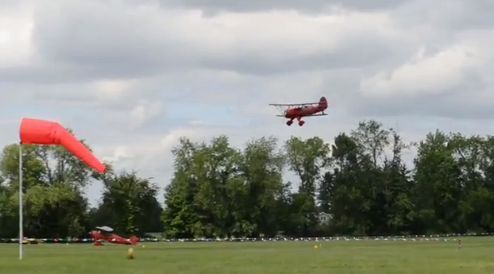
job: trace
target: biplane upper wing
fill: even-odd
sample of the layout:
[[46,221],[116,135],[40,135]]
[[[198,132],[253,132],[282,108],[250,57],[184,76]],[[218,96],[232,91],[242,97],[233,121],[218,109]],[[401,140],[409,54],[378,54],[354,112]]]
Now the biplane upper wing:
[[106,232],[113,232],[113,229],[111,227],[105,226],[101,226],[103,227],[96,227],[96,229]]
[[287,107],[300,107],[304,106],[315,105],[319,104],[319,102],[315,102],[313,103],[300,103],[296,104],[298,103],[290,104],[269,104],[270,106]]

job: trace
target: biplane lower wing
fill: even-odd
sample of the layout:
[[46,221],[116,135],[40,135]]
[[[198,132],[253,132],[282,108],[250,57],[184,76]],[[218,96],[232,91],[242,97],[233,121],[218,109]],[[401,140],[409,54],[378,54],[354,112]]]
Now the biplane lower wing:
[[[326,116],[329,114],[322,113],[320,114],[314,114],[306,116],[304,116],[304,118],[307,117],[322,116]],[[283,117],[284,119],[285,115],[276,115],[276,117]]]

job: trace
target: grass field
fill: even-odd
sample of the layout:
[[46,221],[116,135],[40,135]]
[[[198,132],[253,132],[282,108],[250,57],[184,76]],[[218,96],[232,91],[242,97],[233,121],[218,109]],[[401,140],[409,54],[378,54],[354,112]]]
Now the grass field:
[[194,243],[146,243],[145,247],[135,246],[135,260],[126,260],[127,246],[108,245],[101,247],[83,244],[62,245],[58,244],[25,245],[25,257],[23,261],[18,261],[18,246],[14,244],[0,244],[0,274],[86,274],[90,273],[115,274],[134,274],[138,273],[155,274],[177,273],[212,274],[233,274],[237,273],[254,274],[287,273],[336,274],[363,273],[367,274],[382,273],[398,274],[405,273],[424,274],[428,273],[441,274],[457,274],[494,273],[494,237],[464,238],[462,248],[458,249],[456,242],[452,240],[448,241],[341,241],[322,242],[322,248],[314,249],[314,242]]

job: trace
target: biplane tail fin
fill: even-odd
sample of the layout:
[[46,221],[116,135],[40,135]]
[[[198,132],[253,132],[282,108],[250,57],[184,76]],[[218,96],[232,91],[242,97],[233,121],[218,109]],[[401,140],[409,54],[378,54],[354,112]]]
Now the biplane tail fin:
[[327,109],[328,105],[328,101],[327,100],[323,95],[320,99],[318,106],[319,108],[323,110]]
[[132,245],[137,245],[138,241],[139,243],[139,238],[137,236],[133,235],[129,237],[129,239]]

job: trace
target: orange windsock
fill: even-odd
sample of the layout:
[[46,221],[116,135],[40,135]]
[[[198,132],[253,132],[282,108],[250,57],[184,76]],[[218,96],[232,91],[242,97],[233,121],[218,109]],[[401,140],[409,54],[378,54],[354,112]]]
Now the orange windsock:
[[58,123],[56,122],[30,118],[23,118],[20,127],[20,137],[21,143],[28,144],[55,145],[61,145],[81,160],[97,171],[100,172],[104,172],[106,168],[92,153],[85,145],[78,140],[71,133]]

